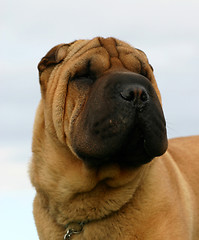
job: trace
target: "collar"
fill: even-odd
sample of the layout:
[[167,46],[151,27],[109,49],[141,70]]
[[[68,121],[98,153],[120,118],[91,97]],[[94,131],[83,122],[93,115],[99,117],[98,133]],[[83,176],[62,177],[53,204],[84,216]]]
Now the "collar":
[[87,225],[85,224],[89,223],[88,219],[87,221],[75,222],[70,222],[65,226],[66,232],[66,234],[64,236],[64,240],[70,240],[72,235],[79,234],[82,232],[84,225]]

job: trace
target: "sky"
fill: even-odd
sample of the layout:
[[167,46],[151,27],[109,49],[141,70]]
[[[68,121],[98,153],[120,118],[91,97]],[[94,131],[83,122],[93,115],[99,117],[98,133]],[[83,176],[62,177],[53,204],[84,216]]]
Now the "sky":
[[168,134],[169,138],[199,134],[199,81],[198,77],[199,61],[199,0],[103,0],[99,1],[91,0],[58,0],[54,1],[40,0],[2,0],[0,10],[0,75],[0,171],[0,213],[1,239],[9,240],[13,237],[17,240],[38,240],[32,213],[32,204],[35,192],[30,183],[28,175],[28,167],[31,155],[32,130],[36,108],[40,98],[40,92],[37,68],[37,64],[50,48],[60,43],[68,43],[77,39],[88,39],[98,36],[107,37],[112,36],[120,39],[144,51],[154,69],[155,76],[162,94],[163,106],[167,123]]

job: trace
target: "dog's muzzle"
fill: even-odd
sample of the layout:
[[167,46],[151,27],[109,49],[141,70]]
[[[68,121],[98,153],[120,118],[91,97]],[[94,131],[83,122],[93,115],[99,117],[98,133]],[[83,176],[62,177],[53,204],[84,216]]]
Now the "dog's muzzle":
[[72,146],[77,155],[90,166],[96,166],[110,162],[117,162],[122,165],[135,166],[149,162],[155,157],[163,154],[167,148],[167,143],[166,124],[162,108],[156,93],[149,79],[139,74],[128,72],[114,72],[103,76],[95,81],[92,86],[88,98],[80,115],[76,120],[74,131],[71,137],[72,141]]

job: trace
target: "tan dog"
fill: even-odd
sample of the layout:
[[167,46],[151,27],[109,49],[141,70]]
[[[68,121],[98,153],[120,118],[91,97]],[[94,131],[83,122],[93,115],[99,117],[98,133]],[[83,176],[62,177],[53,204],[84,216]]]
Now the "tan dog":
[[34,216],[40,240],[60,240],[64,239],[89,240],[199,240],[199,137],[193,137],[170,140],[168,148],[165,121],[161,106],[160,94],[150,65],[145,54],[123,42],[113,38],[95,38],[91,40],[81,40],[68,44],[59,45],[50,50],[38,65],[40,76],[42,98],[37,111],[34,128],[33,145],[33,155],[30,170],[31,180],[36,189],[37,193],[34,203]]

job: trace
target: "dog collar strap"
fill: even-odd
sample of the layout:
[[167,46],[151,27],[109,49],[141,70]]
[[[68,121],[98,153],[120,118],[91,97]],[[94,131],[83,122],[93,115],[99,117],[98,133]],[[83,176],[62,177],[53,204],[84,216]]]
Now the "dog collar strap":
[[80,222],[71,222],[66,225],[66,234],[64,236],[64,240],[70,240],[72,235],[81,233],[85,224],[86,224],[90,221],[84,221]]

